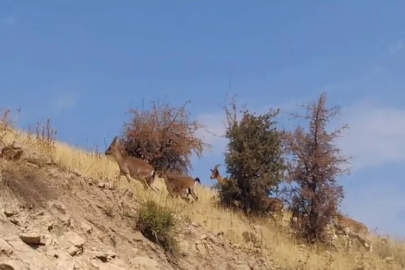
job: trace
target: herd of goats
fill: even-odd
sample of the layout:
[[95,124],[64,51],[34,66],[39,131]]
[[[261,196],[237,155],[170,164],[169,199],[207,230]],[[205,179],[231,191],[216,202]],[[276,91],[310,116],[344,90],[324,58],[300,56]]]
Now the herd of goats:
[[[130,183],[133,180],[138,180],[143,184],[145,191],[149,188],[158,194],[159,189],[154,186],[154,182],[156,173],[152,165],[141,159],[130,156],[122,156],[118,141],[118,136],[116,136],[104,154],[113,157],[119,166],[120,171],[119,176],[124,175]],[[331,240],[337,239],[337,235],[343,235],[347,240],[347,248],[351,243],[350,238],[356,239],[370,252],[372,252],[372,243],[366,238],[369,233],[368,228],[362,223],[345,216],[339,214],[332,221],[331,227],[335,229]],[[201,183],[198,177],[194,178],[187,176],[173,176],[164,171],[157,175],[164,180],[168,193],[172,197],[179,197],[188,202],[190,201],[187,195],[191,195],[197,202],[198,198],[194,190],[196,183]],[[266,206],[269,212],[278,213],[282,218],[284,205],[280,199],[267,197],[265,201]],[[218,169],[218,164],[211,171],[210,179],[216,179],[221,186],[226,185],[229,180],[221,176]],[[293,213],[291,220],[293,222],[298,222],[298,215]]]

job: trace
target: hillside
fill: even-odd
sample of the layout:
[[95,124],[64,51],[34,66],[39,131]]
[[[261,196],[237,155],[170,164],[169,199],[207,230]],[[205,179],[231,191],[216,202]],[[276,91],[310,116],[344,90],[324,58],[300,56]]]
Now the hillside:
[[[213,203],[214,191],[203,186],[196,186],[196,192],[200,199],[196,203],[188,204],[181,200],[166,199],[167,193],[162,179],[156,180],[156,185],[160,190],[159,194],[144,190],[139,182],[128,184],[124,177],[117,181],[118,166],[102,154],[90,153],[56,141],[53,149],[24,133],[8,130],[3,139],[0,163],[0,269],[66,269],[216,269],[306,269],[310,270],[323,269],[405,269],[405,245],[399,241],[373,236],[374,252],[368,255],[360,246],[348,253],[342,249],[338,253],[321,249],[316,250],[302,244],[289,235],[287,223],[289,215],[285,212],[283,224],[276,224],[270,220],[248,220],[239,214],[219,208]],[[150,199],[173,210],[180,221],[178,227],[181,256],[176,260],[166,255],[160,247],[147,239],[135,229],[135,218],[140,202]],[[122,195],[127,188],[133,192]]]

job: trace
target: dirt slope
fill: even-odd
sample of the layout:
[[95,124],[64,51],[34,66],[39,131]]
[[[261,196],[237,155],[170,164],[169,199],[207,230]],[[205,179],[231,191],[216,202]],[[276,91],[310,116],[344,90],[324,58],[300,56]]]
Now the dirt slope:
[[0,199],[0,269],[62,269],[66,270],[81,269],[223,269],[277,269],[268,259],[258,254],[258,250],[242,250],[237,245],[233,246],[220,233],[215,235],[204,230],[198,223],[182,223],[179,236],[182,255],[178,262],[166,256],[160,247],[149,241],[134,229],[135,224],[134,217],[138,206],[134,197],[121,195],[124,192],[111,189],[109,183],[95,183],[90,179],[83,178],[76,173],[64,172],[51,165],[41,169],[0,159],[3,168]]

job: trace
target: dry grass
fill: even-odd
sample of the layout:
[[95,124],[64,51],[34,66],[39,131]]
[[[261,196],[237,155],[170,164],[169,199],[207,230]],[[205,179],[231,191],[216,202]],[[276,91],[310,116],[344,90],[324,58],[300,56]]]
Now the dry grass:
[[[260,223],[261,252],[268,254],[276,264],[288,269],[336,269],[340,270],[359,269],[365,264],[372,268],[363,269],[405,269],[405,248],[403,242],[391,240],[382,241],[380,237],[374,236],[373,241],[375,248],[372,254],[365,253],[364,249],[359,248],[349,253],[345,251],[327,253],[323,250],[310,249],[301,245],[284,230],[285,226],[277,226],[270,220],[249,220],[240,214],[217,207],[210,199],[216,194],[210,189],[203,186],[196,186],[196,192],[199,197],[198,203],[188,204],[181,200],[166,198],[167,194],[163,179],[157,179],[155,185],[161,190],[158,194],[148,191],[144,191],[142,185],[138,182],[128,184],[125,178],[117,179],[118,167],[116,163],[103,155],[82,150],[57,141],[51,142],[52,147],[44,147],[44,141],[33,140],[31,135],[9,128],[6,132],[2,132],[0,123],[0,142],[10,143],[15,140],[21,145],[36,149],[45,155],[51,156],[52,160],[60,167],[67,170],[77,170],[84,176],[97,180],[114,179],[117,189],[130,188],[134,193],[134,199],[143,201],[150,199],[169,208],[187,220],[200,224],[208,230],[214,232],[221,232],[235,244],[245,245],[243,232],[251,232],[254,225]],[[284,224],[290,218],[287,212],[284,218]]]
[[13,162],[4,162],[0,171],[0,190],[5,193],[13,194],[25,206],[29,208],[40,207],[44,207],[46,202],[57,197],[57,195],[53,189],[46,183],[43,172],[35,168],[29,167],[24,164],[17,164]]

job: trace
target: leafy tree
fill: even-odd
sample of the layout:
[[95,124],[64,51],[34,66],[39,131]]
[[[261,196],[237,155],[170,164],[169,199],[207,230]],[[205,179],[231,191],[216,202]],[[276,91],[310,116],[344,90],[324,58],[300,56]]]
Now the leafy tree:
[[200,158],[205,148],[210,147],[210,145],[206,144],[197,136],[197,131],[204,126],[200,122],[190,120],[190,116],[186,109],[187,102],[178,108],[171,106],[166,102],[162,104],[151,102],[151,110],[143,110],[133,109],[129,111],[132,118],[130,122],[124,124],[124,129],[122,142],[127,153],[132,156],[146,160],[158,171],[168,170],[182,175],[187,174],[188,170],[192,168],[191,161],[191,156],[194,152]]
[[288,163],[288,179],[292,186],[292,209],[295,216],[298,217],[298,224],[295,224],[298,233],[311,242],[313,242],[325,239],[325,228],[335,214],[340,203],[344,196],[343,191],[343,187],[337,184],[337,177],[345,173],[349,172],[346,165],[349,161],[340,155],[340,149],[334,144],[334,140],[349,126],[345,125],[331,132],[327,132],[327,125],[330,120],[339,113],[339,107],[335,107],[328,109],[326,106],[327,94],[321,94],[318,100],[303,106],[306,110],[306,115],[294,115],[308,121],[308,129],[298,126],[293,132],[285,133],[284,136],[287,153],[291,158]]
[[250,212],[258,214],[266,211],[264,200],[272,192],[277,190],[277,185],[281,182],[284,165],[283,153],[281,146],[281,140],[274,119],[277,115],[279,111],[268,110],[270,111],[262,115],[256,115],[245,108],[239,112],[242,116],[240,122],[237,118],[236,102],[232,101],[232,108],[225,107],[227,119],[227,128],[225,136],[229,141],[227,149],[225,153],[225,160],[230,178],[230,183],[220,189],[220,197],[223,203],[228,204],[232,202],[238,201],[238,205],[246,212]]

